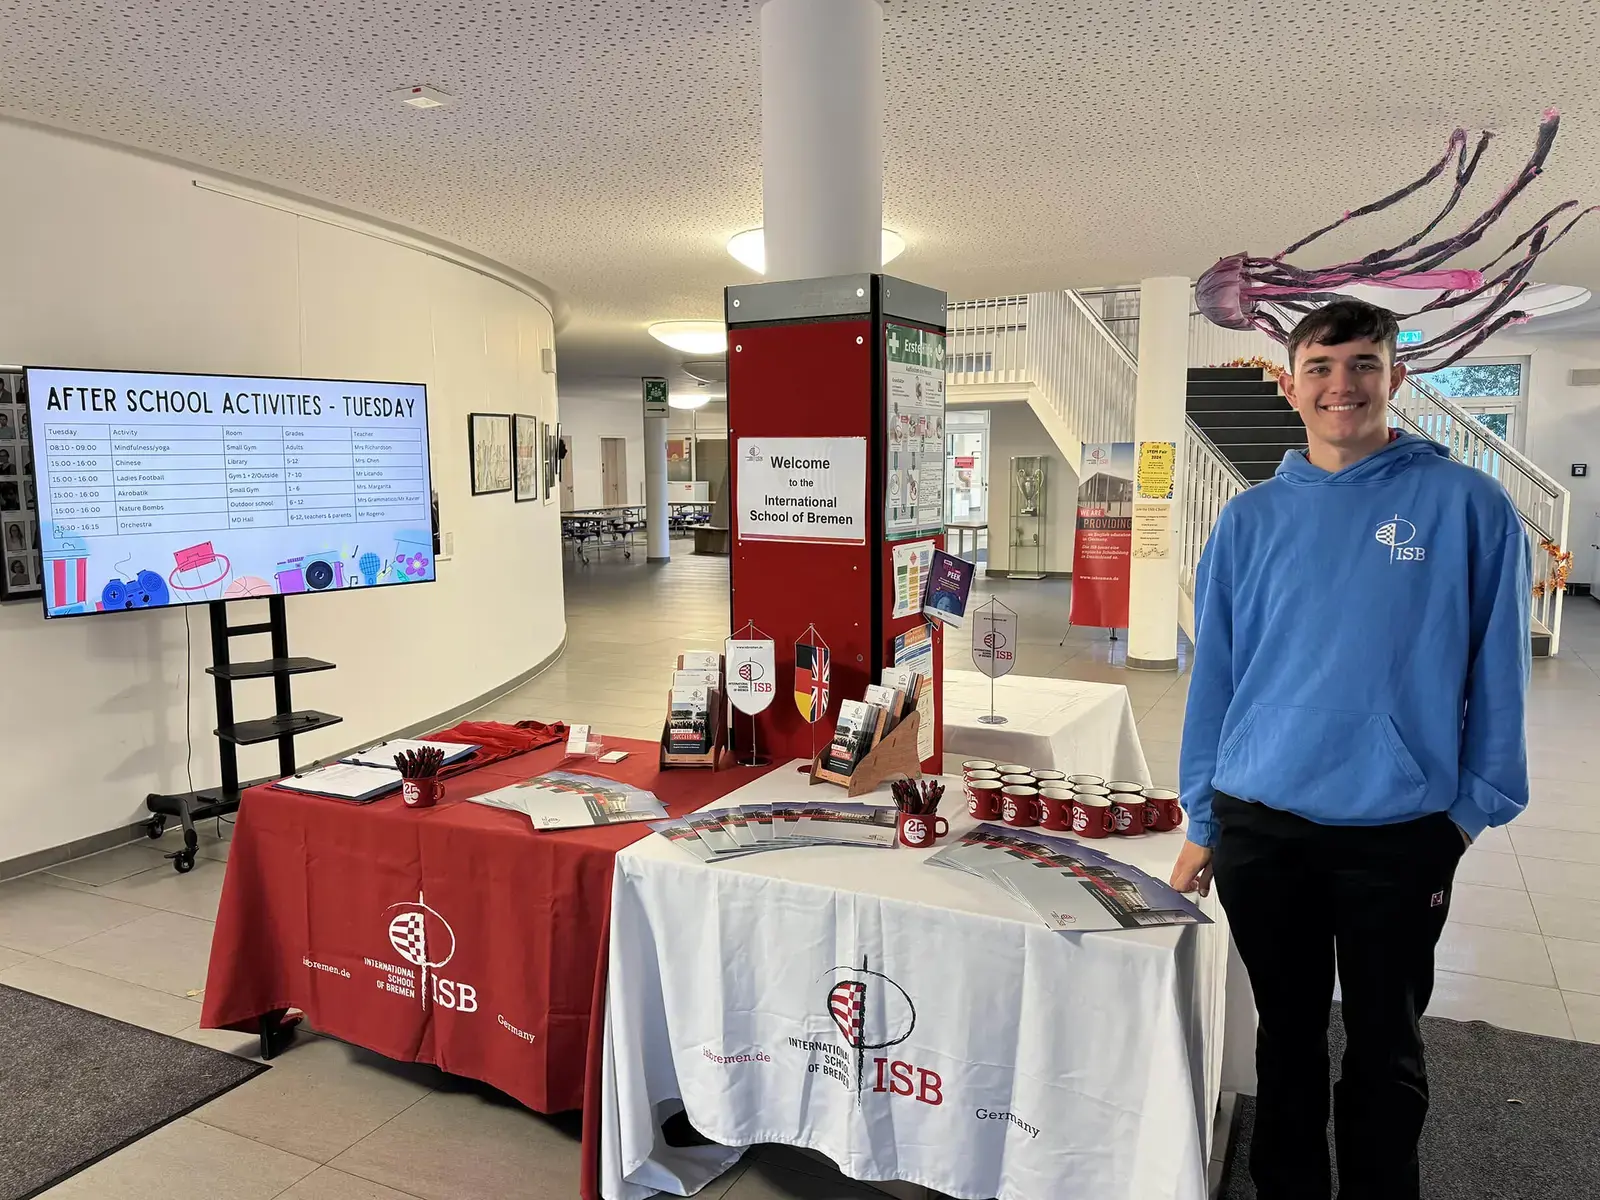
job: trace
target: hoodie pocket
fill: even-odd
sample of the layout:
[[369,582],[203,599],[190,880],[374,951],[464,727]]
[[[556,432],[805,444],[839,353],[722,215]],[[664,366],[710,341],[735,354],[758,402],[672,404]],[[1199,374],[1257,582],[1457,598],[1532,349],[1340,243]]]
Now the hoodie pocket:
[[1343,823],[1402,820],[1419,812],[1427,796],[1427,780],[1387,714],[1255,703],[1221,750],[1216,778],[1219,789],[1311,818]]

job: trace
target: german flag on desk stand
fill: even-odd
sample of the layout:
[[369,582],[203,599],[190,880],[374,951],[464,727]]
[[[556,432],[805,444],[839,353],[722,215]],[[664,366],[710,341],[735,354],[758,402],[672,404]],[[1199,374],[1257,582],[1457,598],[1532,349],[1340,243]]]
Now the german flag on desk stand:
[[[812,762],[816,757],[816,725],[828,711],[831,650],[812,624],[807,629],[795,643],[795,673],[794,694],[797,707],[801,715],[812,727]],[[803,768],[809,773],[811,764]]]

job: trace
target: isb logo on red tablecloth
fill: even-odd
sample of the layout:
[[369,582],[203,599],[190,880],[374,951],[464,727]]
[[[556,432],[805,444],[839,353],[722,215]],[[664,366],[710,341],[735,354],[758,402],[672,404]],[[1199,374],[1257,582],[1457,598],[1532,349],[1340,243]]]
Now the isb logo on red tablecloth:
[[475,985],[446,977],[441,973],[455,957],[458,943],[453,928],[441,914],[425,903],[423,894],[419,891],[418,900],[391,905],[386,911],[388,940],[393,950],[407,966],[366,958],[364,963],[384,974],[376,983],[379,989],[404,998],[418,1000],[425,1010],[430,1001],[439,1008],[465,1013],[478,1012],[478,992]]

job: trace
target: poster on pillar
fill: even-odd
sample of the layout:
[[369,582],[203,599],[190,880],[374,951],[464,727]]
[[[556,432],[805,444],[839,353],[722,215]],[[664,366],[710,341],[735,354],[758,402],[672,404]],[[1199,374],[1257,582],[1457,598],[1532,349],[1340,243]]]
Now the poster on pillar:
[[1128,626],[1129,588],[1135,483],[1135,446],[1131,443],[1084,443],[1076,510],[1070,621],[1074,625],[1115,629]]
[[884,327],[887,373],[885,400],[886,439],[885,514],[885,540],[891,541],[942,533],[944,496],[945,337],[941,334],[889,322]]

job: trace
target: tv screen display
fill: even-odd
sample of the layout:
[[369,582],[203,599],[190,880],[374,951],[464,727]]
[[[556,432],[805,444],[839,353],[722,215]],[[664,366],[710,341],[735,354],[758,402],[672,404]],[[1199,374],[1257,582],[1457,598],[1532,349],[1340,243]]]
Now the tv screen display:
[[29,368],[26,373],[35,466],[46,616],[55,617],[278,595],[332,592],[435,580],[425,386],[420,384]]

